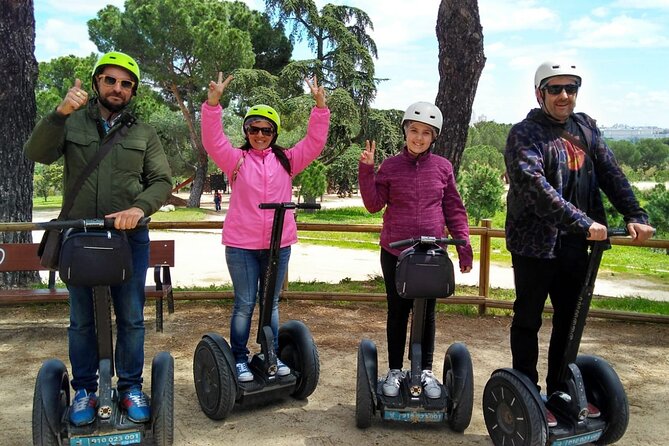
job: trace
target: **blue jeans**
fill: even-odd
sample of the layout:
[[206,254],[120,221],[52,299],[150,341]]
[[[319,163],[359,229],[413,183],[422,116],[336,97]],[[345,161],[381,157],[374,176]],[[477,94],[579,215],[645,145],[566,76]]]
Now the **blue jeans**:
[[[111,287],[111,295],[116,319],[117,335],[115,351],[115,370],[118,377],[117,389],[122,392],[132,387],[141,387],[144,361],[144,342],[145,332],[143,311],[145,302],[144,290],[149,256],[149,239],[148,228],[127,233],[132,251],[133,271],[131,279],[123,285]],[[71,383],[74,390],[85,389],[96,392],[98,385],[98,366],[99,362],[92,293],[94,289],[87,287],[68,286],[70,307],[70,325],[68,329],[69,353],[73,378]],[[108,322],[100,320],[101,325]]]
[[[225,251],[227,264],[234,288],[234,304],[230,329],[231,349],[237,363],[247,361],[249,352],[247,345],[249,338],[252,315],[259,295],[262,299],[264,290],[263,286],[269,262],[269,249],[253,250],[230,247],[226,247]],[[271,326],[274,336],[274,348],[278,351],[278,332],[279,316],[278,303],[280,291],[286,274],[291,251],[291,246],[280,248],[277,276],[273,297],[273,301],[271,321]]]

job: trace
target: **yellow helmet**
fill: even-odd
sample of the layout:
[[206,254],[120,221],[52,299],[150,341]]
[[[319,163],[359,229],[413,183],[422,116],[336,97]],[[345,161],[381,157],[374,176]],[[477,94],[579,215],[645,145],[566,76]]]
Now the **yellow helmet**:
[[244,118],[244,124],[248,120],[253,117],[260,117],[266,119],[275,125],[276,129],[276,135],[280,133],[281,124],[279,115],[275,109],[267,105],[261,104],[250,107],[246,114]]
[[127,70],[135,77],[136,83],[133,89],[133,93],[136,93],[140,78],[140,71],[138,65],[134,59],[125,53],[117,52],[109,52],[104,54],[99,58],[94,67],[92,73],[92,77],[93,87],[95,87],[95,79],[103,66],[110,65],[118,66]]

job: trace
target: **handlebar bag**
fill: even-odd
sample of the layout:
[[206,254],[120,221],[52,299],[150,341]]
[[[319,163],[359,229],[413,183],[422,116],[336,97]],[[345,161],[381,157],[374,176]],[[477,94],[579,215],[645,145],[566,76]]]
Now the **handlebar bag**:
[[131,248],[127,236],[124,231],[110,230],[89,230],[70,229],[65,232],[61,248],[59,266],[59,273],[61,280],[67,284],[75,286],[112,286],[119,285],[129,280],[132,274],[132,259]]
[[452,295],[455,287],[453,264],[445,250],[437,245],[423,246],[418,244],[404,250],[398,258],[395,281],[398,294],[403,298],[409,299],[426,298],[444,298]]

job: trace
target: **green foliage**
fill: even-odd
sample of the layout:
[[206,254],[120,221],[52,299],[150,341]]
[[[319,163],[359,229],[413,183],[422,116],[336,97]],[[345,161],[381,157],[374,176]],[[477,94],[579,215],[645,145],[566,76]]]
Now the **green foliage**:
[[648,198],[647,207],[651,224],[656,228],[658,235],[666,238],[669,237],[669,191],[664,184],[657,184],[650,193]]
[[360,118],[359,109],[348,92],[341,88],[337,88],[328,96],[328,106],[331,111],[331,119],[327,146],[319,158],[324,164],[329,165],[346,151],[350,147],[353,137],[360,132]]
[[328,180],[329,188],[335,192],[340,197],[350,197],[357,188],[358,182],[358,163],[363,149],[356,144],[352,144],[341,156],[335,159],[333,163],[329,165],[328,174]]
[[35,169],[33,181],[34,183],[34,194],[43,198],[44,203],[48,203],[48,196],[54,194],[62,188],[63,168],[61,160],[60,162],[47,165],[39,163],[35,163]]
[[70,88],[74,85],[75,79],[80,79],[82,83],[82,88],[92,95],[91,80],[92,69],[97,58],[94,53],[86,57],[64,56],[52,59],[51,61],[39,63],[39,71],[36,89],[37,119],[39,119],[56,108],[65,96]]
[[364,124],[363,133],[363,141],[358,141],[362,147],[364,140],[376,141],[375,164],[378,165],[385,159],[398,153],[399,148],[404,145],[404,136],[400,125],[403,115],[403,111],[399,110],[381,110],[371,109]]
[[376,81],[374,77],[374,67],[373,58],[377,56],[376,44],[366,31],[373,28],[373,23],[367,14],[360,9],[350,6],[326,4],[320,12],[313,0],[265,0],[265,6],[269,14],[278,23],[291,23],[290,39],[293,43],[305,39],[321,65],[318,74],[319,81],[330,90],[342,88],[348,92],[358,106],[367,109],[376,95]]
[[498,150],[502,154],[504,151],[507,137],[511,127],[511,124],[500,124],[493,121],[479,121],[469,127],[467,139],[466,147],[478,146],[480,145],[491,146]]
[[462,175],[463,171],[467,171],[474,164],[480,164],[489,166],[493,169],[500,175],[505,171],[504,156],[495,147],[488,145],[477,145],[473,146],[469,146],[464,150],[461,162],[461,166],[460,175]]
[[468,170],[461,173],[461,177],[459,184],[463,200],[469,216],[474,219],[477,226],[482,218],[492,218],[498,210],[502,209],[503,205],[501,199],[504,187],[498,171],[486,164],[474,163],[470,165]]
[[298,188],[298,196],[303,197],[305,201],[313,203],[317,197],[319,197],[324,194],[327,188],[327,167],[322,163],[317,160],[310,164],[307,168],[295,177],[292,184]]

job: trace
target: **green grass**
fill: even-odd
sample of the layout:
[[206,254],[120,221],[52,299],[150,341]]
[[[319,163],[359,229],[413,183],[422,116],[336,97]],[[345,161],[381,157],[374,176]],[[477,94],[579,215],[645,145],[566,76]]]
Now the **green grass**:
[[[626,246],[614,246],[612,250],[607,251],[604,255],[601,266],[601,270],[623,275],[624,277],[643,276],[645,280],[664,281],[669,280],[669,269],[667,256],[663,250]],[[320,244],[344,248],[363,249],[378,249],[379,233],[300,231],[299,238],[302,243]],[[382,224],[381,213],[370,214],[362,207],[323,210],[309,214],[300,212],[298,216],[298,222],[352,224]],[[502,265],[511,265],[511,255],[506,249],[504,238],[492,238],[491,243],[491,262]],[[476,261],[479,257],[481,237],[472,235],[471,241]],[[504,214],[498,213],[492,220],[492,227],[500,229],[504,227]]]
[[34,197],[33,202],[33,209],[40,210],[59,210],[62,205],[62,195],[56,196],[49,196],[45,201],[43,197]]
[[156,212],[151,217],[151,221],[160,222],[168,221],[175,222],[195,222],[204,220],[207,217],[211,215],[217,215],[216,211],[199,208],[186,208],[178,207],[175,211],[167,212]]

